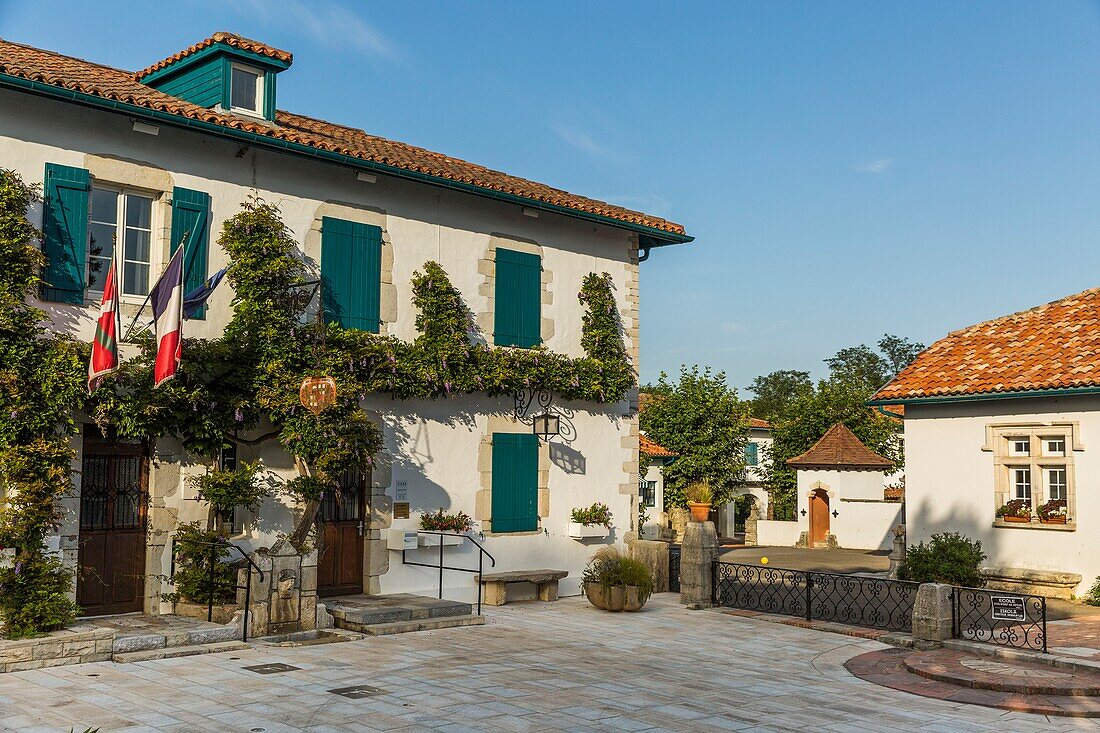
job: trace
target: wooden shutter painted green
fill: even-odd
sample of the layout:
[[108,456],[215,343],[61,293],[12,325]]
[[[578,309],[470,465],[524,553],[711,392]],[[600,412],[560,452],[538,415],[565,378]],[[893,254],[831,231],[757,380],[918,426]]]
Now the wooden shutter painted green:
[[328,217],[324,217],[322,223],[321,268],[325,317],[326,322],[334,322],[348,328],[378,333],[380,324],[380,304],[382,229],[376,226]]
[[45,168],[43,218],[43,250],[48,262],[42,276],[45,283],[41,289],[42,300],[82,305],[84,298],[88,237],[90,174],[84,169],[48,163]]
[[498,248],[496,252],[495,265],[494,340],[496,345],[529,348],[538,346],[541,342],[541,256]]
[[[202,285],[207,278],[210,220],[210,195],[203,192],[177,187],[173,190],[172,209],[171,251],[173,255],[186,235],[184,243],[184,294]],[[194,319],[204,319],[207,306],[202,306],[189,318]]]
[[493,433],[492,450],[491,530],[496,533],[535,531],[538,527],[538,438],[532,434]]
[[758,443],[750,442],[745,444],[744,452],[746,465],[750,466],[754,466],[758,465],[759,456],[758,455]]

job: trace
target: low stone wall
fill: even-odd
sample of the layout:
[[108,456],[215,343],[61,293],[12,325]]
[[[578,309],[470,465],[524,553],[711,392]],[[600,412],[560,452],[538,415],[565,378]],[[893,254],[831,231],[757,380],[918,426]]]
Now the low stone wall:
[[115,634],[113,629],[96,629],[88,631],[61,630],[39,638],[0,641],[0,672],[14,672],[81,663],[107,661],[111,659]]
[[1033,595],[1038,595],[1068,600],[1082,580],[1081,574],[1074,573],[1023,568],[1003,567],[983,567],[981,573],[986,582],[986,588]]

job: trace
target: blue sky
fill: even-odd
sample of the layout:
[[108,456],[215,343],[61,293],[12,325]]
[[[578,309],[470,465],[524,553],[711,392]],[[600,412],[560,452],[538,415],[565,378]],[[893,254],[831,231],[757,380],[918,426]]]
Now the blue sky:
[[1100,285],[1100,13],[1095,3],[952,2],[494,3],[180,2],[0,2],[0,36],[125,68],[139,69],[218,30],[234,31],[295,52],[295,67],[279,81],[280,107],[340,122],[682,222],[697,242],[658,250],[642,267],[642,378],[688,363],[707,364],[727,371],[732,385],[743,387],[756,375],[785,367],[823,372],[822,359],[844,346],[874,341],[886,331],[930,342],[950,330]]

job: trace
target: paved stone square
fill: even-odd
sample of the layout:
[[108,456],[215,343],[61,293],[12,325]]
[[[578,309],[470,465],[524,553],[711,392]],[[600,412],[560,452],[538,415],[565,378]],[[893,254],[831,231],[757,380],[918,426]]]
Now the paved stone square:
[[[856,679],[843,666],[855,655],[886,648],[878,642],[709,611],[689,611],[677,605],[675,595],[661,594],[637,615],[598,612],[578,597],[551,603],[519,603],[489,610],[487,625],[290,648],[259,646],[246,651],[128,664],[98,663],[0,675],[0,730],[58,732],[97,726],[103,731],[244,731],[254,733],[290,731],[455,731],[784,731],[965,733],[1098,730],[1096,721],[1046,717],[915,696]],[[274,663],[297,668],[262,675],[244,668]]]

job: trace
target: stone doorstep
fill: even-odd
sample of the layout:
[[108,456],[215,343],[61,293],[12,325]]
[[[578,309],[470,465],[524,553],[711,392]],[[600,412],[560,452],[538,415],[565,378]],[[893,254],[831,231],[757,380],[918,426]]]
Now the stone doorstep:
[[432,620],[419,620],[403,622],[370,625],[361,627],[360,632],[372,636],[379,636],[462,627],[481,625],[485,624],[485,616],[469,616],[445,617]]
[[111,652],[118,654],[165,648],[170,648],[237,640],[241,639],[241,630],[236,624],[226,625],[203,626],[198,628],[160,633],[128,634],[115,636]]
[[145,650],[113,654],[111,658],[115,663],[134,663],[169,658],[175,658],[213,653],[238,651],[251,648],[249,644],[239,641],[221,641],[216,642]]

